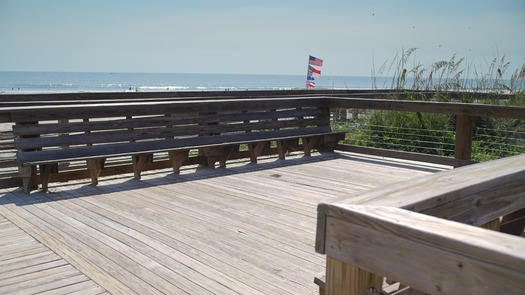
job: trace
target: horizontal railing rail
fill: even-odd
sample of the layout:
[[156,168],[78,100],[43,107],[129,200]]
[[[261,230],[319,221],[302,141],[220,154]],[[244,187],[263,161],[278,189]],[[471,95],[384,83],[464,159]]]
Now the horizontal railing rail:
[[[13,107],[76,104],[107,103],[120,103],[124,102],[151,101],[169,101],[192,100],[196,99],[203,100],[230,99],[266,98],[281,97],[290,97],[297,96],[301,97],[320,96],[345,96],[371,98],[383,98],[395,95],[398,97],[407,97],[407,93],[400,93],[396,90],[306,90],[262,90],[258,91],[254,90],[246,91],[186,91],[170,92],[166,91],[162,92],[112,92],[58,93],[32,94],[4,94],[0,95],[0,108]],[[423,97],[431,97],[430,92],[418,92],[418,96]]]
[[371,109],[378,110],[393,110],[411,112],[438,113],[447,114],[461,114],[471,116],[484,116],[504,118],[510,118],[521,119],[525,118],[524,107],[514,106],[491,105],[470,103],[446,102],[422,101],[393,100],[383,99],[363,99],[348,97],[350,98],[340,97],[328,97],[330,107],[334,109],[341,108]]
[[4,94],[0,95],[0,108],[6,107],[25,106],[47,105],[68,104],[82,104],[95,102],[108,103],[127,101],[135,101],[139,100],[146,101],[151,100],[155,101],[176,100],[192,99],[196,98],[203,99],[236,98],[241,98],[307,96],[320,96],[366,98],[383,99],[403,99],[431,101],[445,97],[451,101],[460,101],[466,96],[471,97],[475,97],[477,102],[488,98],[499,101],[506,101],[514,97],[514,94],[485,93],[487,92],[478,93],[451,91],[444,91],[440,92],[432,91],[423,91],[388,89],[324,89],[312,90],[298,89],[296,90],[271,90],[229,91],[182,91],[172,92],[168,91],[156,92],[98,92],[64,93],[22,94]]

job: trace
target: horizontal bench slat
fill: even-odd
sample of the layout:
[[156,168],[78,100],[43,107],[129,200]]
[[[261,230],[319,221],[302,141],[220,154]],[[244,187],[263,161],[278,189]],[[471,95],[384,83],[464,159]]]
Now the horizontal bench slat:
[[203,124],[219,122],[230,122],[252,120],[264,120],[299,117],[316,117],[324,114],[323,110],[315,108],[298,109],[278,111],[265,111],[245,113],[225,114],[198,114],[188,115],[168,114],[172,116],[162,115],[126,119],[123,117],[117,117],[100,119],[96,121],[86,122],[71,122],[63,123],[56,121],[45,124],[39,124],[17,125],[13,126],[13,134],[17,136],[21,136],[77,132],[97,131],[102,130],[135,128],[165,126],[191,124]]
[[91,118],[124,117],[130,114],[136,116],[158,114],[163,114],[176,113],[181,114],[186,113],[190,114],[201,113],[214,112],[273,109],[288,108],[313,107],[326,106],[326,101],[322,98],[287,98],[285,99],[274,98],[270,99],[238,99],[210,101],[211,100],[201,101],[162,102],[119,104],[76,106],[64,106],[44,107],[28,110],[24,109],[20,110],[13,110],[11,113],[11,122],[31,122],[47,120],[79,119],[86,118]]
[[331,134],[329,127],[316,127],[312,128],[308,128],[262,132],[257,132],[234,134],[194,137],[179,139],[168,139],[161,141],[148,141],[129,143],[122,143],[102,145],[55,150],[33,151],[19,153],[17,157],[18,163],[22,165],[33,165],[41,163],[52,163],[56,162],[80,160],[92,158],[102,158],[140,154],[145,152],[150,153],[165,152],[180,149],[193,149],[208,146],[215,146],[241,144],[245,143],[263,141],[269,141],[278,139],[297,138],[307,136],[311,136]]
[[86,134],[58,135],[46,137],[22,138],[14,140],[16,149],[27,149],[57,147],[65,146],[121,142],[130,141],[153,140],[157,141],[180,136],[187,136],[201,134],[207,134],[239,132],[246,132],[263,131],[268,129],[291,128],[301,126],[320,126],[324,124],[324,119],[315,118],[313,119],[295,119],[283,121],[263,121],[250,123],[238,122],[235,124],[195,125],[174,126],[159,128],[144,128],[132,130],[116,130]]

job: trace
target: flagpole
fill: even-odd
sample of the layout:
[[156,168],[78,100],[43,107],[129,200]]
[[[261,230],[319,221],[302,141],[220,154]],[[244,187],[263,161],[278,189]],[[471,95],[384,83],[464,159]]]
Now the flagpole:
[[307,69],[306,80],[305,85],[307,89],[311,88],[308,86],[308,80],[309,68],[310,64],[309,66],[310,55],[309,54],[307,65]]

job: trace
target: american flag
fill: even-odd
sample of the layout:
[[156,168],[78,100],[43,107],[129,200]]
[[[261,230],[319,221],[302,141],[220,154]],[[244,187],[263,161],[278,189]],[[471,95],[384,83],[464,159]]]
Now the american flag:
[[314,57],[310,55],[309,57],[309,61],[308,64],[311,65],[318,66],[322,66],[323,64],[323,60],[319,58]]
[[308,73],[308,75],[318,78],[321,76],[321,71],[311,66],[309,66]]
[[311,80],[307,80],[306,86],[310,88],[315,88],[315,82]]

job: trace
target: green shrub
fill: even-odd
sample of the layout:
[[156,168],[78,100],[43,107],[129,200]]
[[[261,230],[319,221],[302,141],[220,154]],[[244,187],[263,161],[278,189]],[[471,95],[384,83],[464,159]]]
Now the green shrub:
[[[505,56],[493,59],[486,67],[485,73],[471,64],[466,64],[466,59],[454,55],[448,60],[437,61],[428,67],[415,61],[414,54],[417,48],[410,48],[395,56],[394,60],[389,64],[385,61],[376,74],[391,77],[391,83],[382,87],[398,90],[398,95],[394,95],[392,99],[417,100],[428,100],[444,102],[458,101],[464,103],[479,103],[497,105],[525,106],[525,64],[513,72],[509,71],[510,64],[505,60]],[[358,120],[334,123],[334,130],[344,130],[348,132],[345,142],[350,144],[375,147],[446,156],[454,156],[454,150],[456,117],[451,115],[413,113],[394,111],[368,111]],[[525,152],[525,122],[521,120],[482,117],[474,119],[474,137],[472,145],[472,160],[484,161]],[[437,93],[430,99],[413,91],[433,90]],[[453,99],[448,95],[449,90],[461,94]],[[378,80],[374,75],[373,80],[374,89]],[[413,64],[412,70],[407,66]]]

